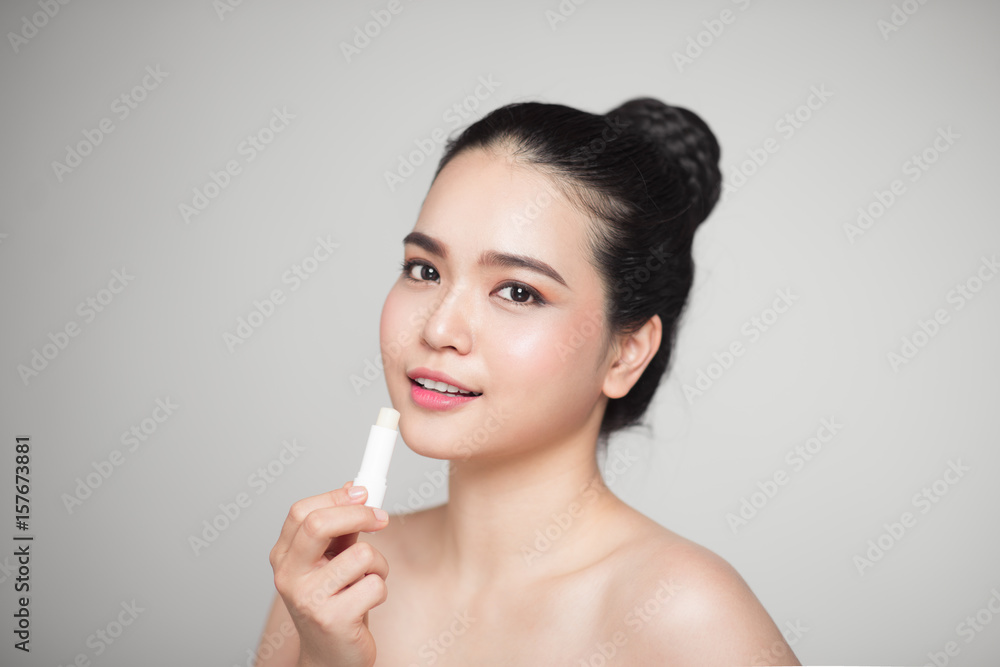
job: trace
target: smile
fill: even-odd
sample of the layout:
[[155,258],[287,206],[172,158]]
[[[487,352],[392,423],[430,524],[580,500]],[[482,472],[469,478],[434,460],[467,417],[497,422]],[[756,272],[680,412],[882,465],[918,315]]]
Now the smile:
[[461,390],[453,385],[438,381],[431,380],[426,378],[417,378],[412,381],[426,389],[438,392],[452,395],[473,396],[478,396],[482,393]]

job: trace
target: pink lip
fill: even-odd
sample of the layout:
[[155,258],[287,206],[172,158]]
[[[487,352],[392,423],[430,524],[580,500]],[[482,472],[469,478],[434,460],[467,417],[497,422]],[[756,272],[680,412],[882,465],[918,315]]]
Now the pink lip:
[[427,389],[416,383],[414,379],[420,377],[442,382],[455,386],[464,391],[474,391],[457,382],[448,375],[422,367],[418,367],[407,373],[411,383],[411,398],[418,406],[433,410],[448,410],[476,399],[480,396],[466,396],[450,395]]
[[447,410],[477,399],[480,396],[467,396],[449,395],[424,388],[411,379],[411,396],[413,400],[418,406],[433,410]]

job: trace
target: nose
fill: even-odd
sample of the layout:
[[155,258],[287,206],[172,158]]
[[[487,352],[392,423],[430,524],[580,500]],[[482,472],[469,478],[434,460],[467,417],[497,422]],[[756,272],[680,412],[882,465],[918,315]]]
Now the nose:
[[464,297],[468,289],[463,286],[451,285],[442,295],[435,295],[435,300],[427,309],[422,330],[422,338],[431,347],[435,349],[453,348],[461,354],[467,354],[471,348],[472,336],[469,318],[470,305]]

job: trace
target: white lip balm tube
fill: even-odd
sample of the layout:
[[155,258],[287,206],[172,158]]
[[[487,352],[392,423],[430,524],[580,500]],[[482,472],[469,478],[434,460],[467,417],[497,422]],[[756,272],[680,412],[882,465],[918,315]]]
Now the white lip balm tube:
[[398,432],[399,412],[392,408],[382,407],[375,425],[371,427],[359,473],[353,482],[355,486],[364,486],[368,492],[365,506],[381,508],[386,488],[386,477]]

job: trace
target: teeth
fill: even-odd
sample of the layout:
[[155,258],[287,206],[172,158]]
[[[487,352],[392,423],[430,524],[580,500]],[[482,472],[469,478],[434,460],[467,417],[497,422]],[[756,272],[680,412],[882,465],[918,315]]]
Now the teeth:
[[416,378],[415,381],[426,388],[438,391],[442,393],[448,393],[464,395],[480,395],[474,392],[469,392],[461,390],[457,387],[446,383],[432,380],[425,378]]

